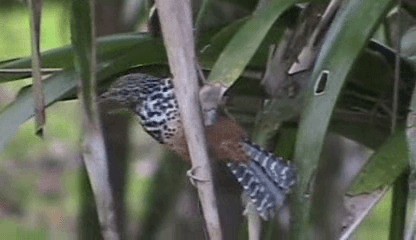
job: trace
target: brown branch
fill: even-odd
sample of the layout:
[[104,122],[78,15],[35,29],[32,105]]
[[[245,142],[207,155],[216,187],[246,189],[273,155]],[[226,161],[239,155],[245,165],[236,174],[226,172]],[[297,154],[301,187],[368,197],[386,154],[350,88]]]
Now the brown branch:
[[166,46],[169,63],[172,72],[174,76],[175,91],[179,106],[193,168],[198,176],[197,179],[204,179],[204,181],[197,181],[196,185],[201,203],[210,239],[222,239],[222,236],[213,185],[211,170],[207,148],[198,96],[199,88],[197,78],[196,68],[192,19],[190,1],[184,0],[156,0],[156,4],[159,14],[164,41]]
[[42,4],[43,0],[29,0],[28,3],[31,13],[31,36],[32,42],[31,46],[32,52],[32,65],[33,87],[33,93],[35,105],[35,122],[36,134],[43,136],[43,127],[45,123],[45,103],[43,89],[41,70],[40,42],[40,38],[41,30],[40,32],[41,22]]

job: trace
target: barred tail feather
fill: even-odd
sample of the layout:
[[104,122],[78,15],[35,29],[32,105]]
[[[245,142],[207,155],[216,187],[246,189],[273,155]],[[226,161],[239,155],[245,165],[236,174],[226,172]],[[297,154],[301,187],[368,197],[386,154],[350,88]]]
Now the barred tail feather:
[[259,146],[253,143],[246,139],[242,144],[244,151],[249,157],[260,169],[267,177],[275,183],[275,185],[286,193],[289,193],[295,184],[297,180],[297,173],[295,167],[289,162],[280,157],[278,157]]
[[296,170],[294,166],[280,158],[268,152],[259,146],[254,144],[247,140],[242,143],[242,145],[245,153],[249,156],[251,160],[248,164],[233,162],[228,163],[227,165],[242,187],[256,207],[259,214],[264,220],[268,220],[273,217],[277,209],[282,206],[287,195],[296,183],[297,177]]

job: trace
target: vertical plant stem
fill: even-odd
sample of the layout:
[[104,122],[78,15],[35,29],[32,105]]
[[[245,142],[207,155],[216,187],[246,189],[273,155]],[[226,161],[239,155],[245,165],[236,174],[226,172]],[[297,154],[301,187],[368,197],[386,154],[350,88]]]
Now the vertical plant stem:
[[397,124],[397,118],[399,102],[399,93],[400,71],[400,65],[401,43],[401,11],[400,13],[401,0],[398,0],[398,7],[399,5],[397,12],[397,34],[396,45],[395,66],[394,81],[393,92],[392,113],[391,131],[392,135],[395,132]]
[[[390,220],[390,225],[389,240],[397,240],[404,239],[405,232],[406,207],[407,203],[408,191],[408,185],[409,187],[408,178],[409,176],[407,171],[397,178],[393,185],[393,191]],[[391,130],[392,135],[395,132],[397,124],[397,120],[399,101],[399,93],[400,71],[401,40],[401,0],[398,0],[397,21],[397,33],[396,46],[395,67],[395,71],[393,93],[392,117]]]
[[411,100],[410,111],[407,117],[407,127],[406,131],[407,141],[407,145],[409,152],[409,163],[410,169],[409,174],[408,203],[406,225],[406,240],[411,240],[415,239],[416,235],[416,191],[414,187],[410,187],[410,185],[414,185],[416,180],[416,118],[416,88],[414,88]]
[[31,33],[32,65],[33,89],[34,104],[35,110],[35,130],[38,135],[43,136],[43,127],[45,123],[45,103],[43,90],[41,70],[40,44],[41,26],[42,0],[29,0],[28,3],[30,10],[31,14],[30,24],[31,22]]
[[203,181],[197,181],[196,184],[203,212],[208,234],[211,240],[222,239],[222,234],[214,190],[210,163],[207,151],[206,141],[199,102],[199,88],[197,79],[195,47],[193,32],[192,17],[190,1],[186,0],[156,0],[156,4],[159,14],[163,36],[167,52],[170,68],[174,78],[175,93],[178,101],[180,112],[191,160],[193,169],[198,179],[203,179]]
[[404,239],[405,222],[406,214],[406,206],[408,194],[408,179],[409,175],[407,170],[397,178],[393,186],[393,192],[391,209],[390,224],[389,240],[400,240]]
[[248,228],[248,239],[251,240],[260,240],[261,238],[262,223],[260,217],[257,212],[254,205],[251,202],[247,201],[246,208],[246,212]]

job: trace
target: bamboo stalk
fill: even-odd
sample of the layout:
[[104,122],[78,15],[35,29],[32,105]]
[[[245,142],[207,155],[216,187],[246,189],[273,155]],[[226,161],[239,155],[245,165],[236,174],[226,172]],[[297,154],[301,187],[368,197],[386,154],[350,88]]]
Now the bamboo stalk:
[[213,185],[211,168],[207,151],[206,142],[199,101],[199,88],[197,79],[196,64],[196,57],[194,49],[194,42],[191,7],[190,1],[182,0],[156,0],[156,4],[160,19],[163,36],[167,52],[170,68],[174,78],[175,93],[178,101],[179,107],[192,164],[192,168],[197,176],[196,179],[203,179],[204,181],[195,181],[199,196],[209,237],[213,240],[222,239],[222,235]]

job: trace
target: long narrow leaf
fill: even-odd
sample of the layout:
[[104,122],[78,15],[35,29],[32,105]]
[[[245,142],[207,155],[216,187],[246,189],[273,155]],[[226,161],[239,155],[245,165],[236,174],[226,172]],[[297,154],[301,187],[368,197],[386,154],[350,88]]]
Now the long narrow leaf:
[[[208,69],[212,69],[221,54],[233,37],[245,23],[250,19],[246,17],[235,21],[229,25],[223,28],[218,32],[208,39],[209,41],[207,42],[203,39],[199,42],[200,50],[199,60],[203,67]],[[247,68],[248,67],[256,69],[260,69],[264,68],[270,53],[270,45],[275,44],[280,38],[286,26],[284,21],[278,21],[278,23],[273,25],[252,57],[247,64]]]
[[[0,151],[2,151],[10,140],[17,132],[21,124],[22,124],[29,119],[34,116],[34,108],[33,110],[34,101],[32,95],[32,88],[28,88],[20,92],[15,101],[13,102],[0,112]],[[76,74],[72,71],[65,71],[51,77],[44,82],[45,100],[46,105],[49,105],[76,87]]]
[[394,181],[408,166],[408,153],[403,129],[398,131],[385,142],[370,158],[368,162],[349,190],[349,194],[354,195],[370,193],[385,186],[391,185]]
[[299,169],[299,185],[293,197],[295,202],[294,211],[294,223],[291,230],[291,235],[293,239],[309,239],[310,227],[309,223],[311,206],[308,198],[310,183],[314,172],[317,168],[319,161],[325,136],[328,128],[329,121],[333,111],[336,101],[340,94],[341,89],[355,61],[374,30],[393,2],[392,0],[369,1],[351,0],[347,4],[336,18],[328,33],[317,61],[312,76],[313,84],[308,93],[305,100],[307,104],[304,110],[298,133],[295,154],[295,161]]
[[295,0],[279,0],[281,1],[274,0],[268,8],[259,12],[244,24],[229,43],[216,62],[209,77],[208,81],[217,81],[219,80],[227,82],[231,82],[237,79],[253,56],[271,27],[278,17],[286,10],[296,2]]
[[[129,52],[131,50],[137,55],[136,48],[142,50],[142,46],[145,44],[149,44],[149,50],[146,54],[155,55],[150,51],[155,49],[155,53],[160,53],[160,50],[164,51],[161,42],[161,40],[152,38],[152,37],[146,34],[121,34],[100,38],[97,43],[97,56],[100,61],[107,61]],[[42,66],[44,68],[73,68],[73,51],[71,46],[67,46],[61,48],[49,50],[41,54]],[[30,76],[26,73],[18,74],[13,74],[13,75],[2,72],[3,69],[27,69],[31,67],[31,57],[10,61],[0,64],[0,82],[10,81]],[[139,54],[136,58],[141,59],[147,57]]]

